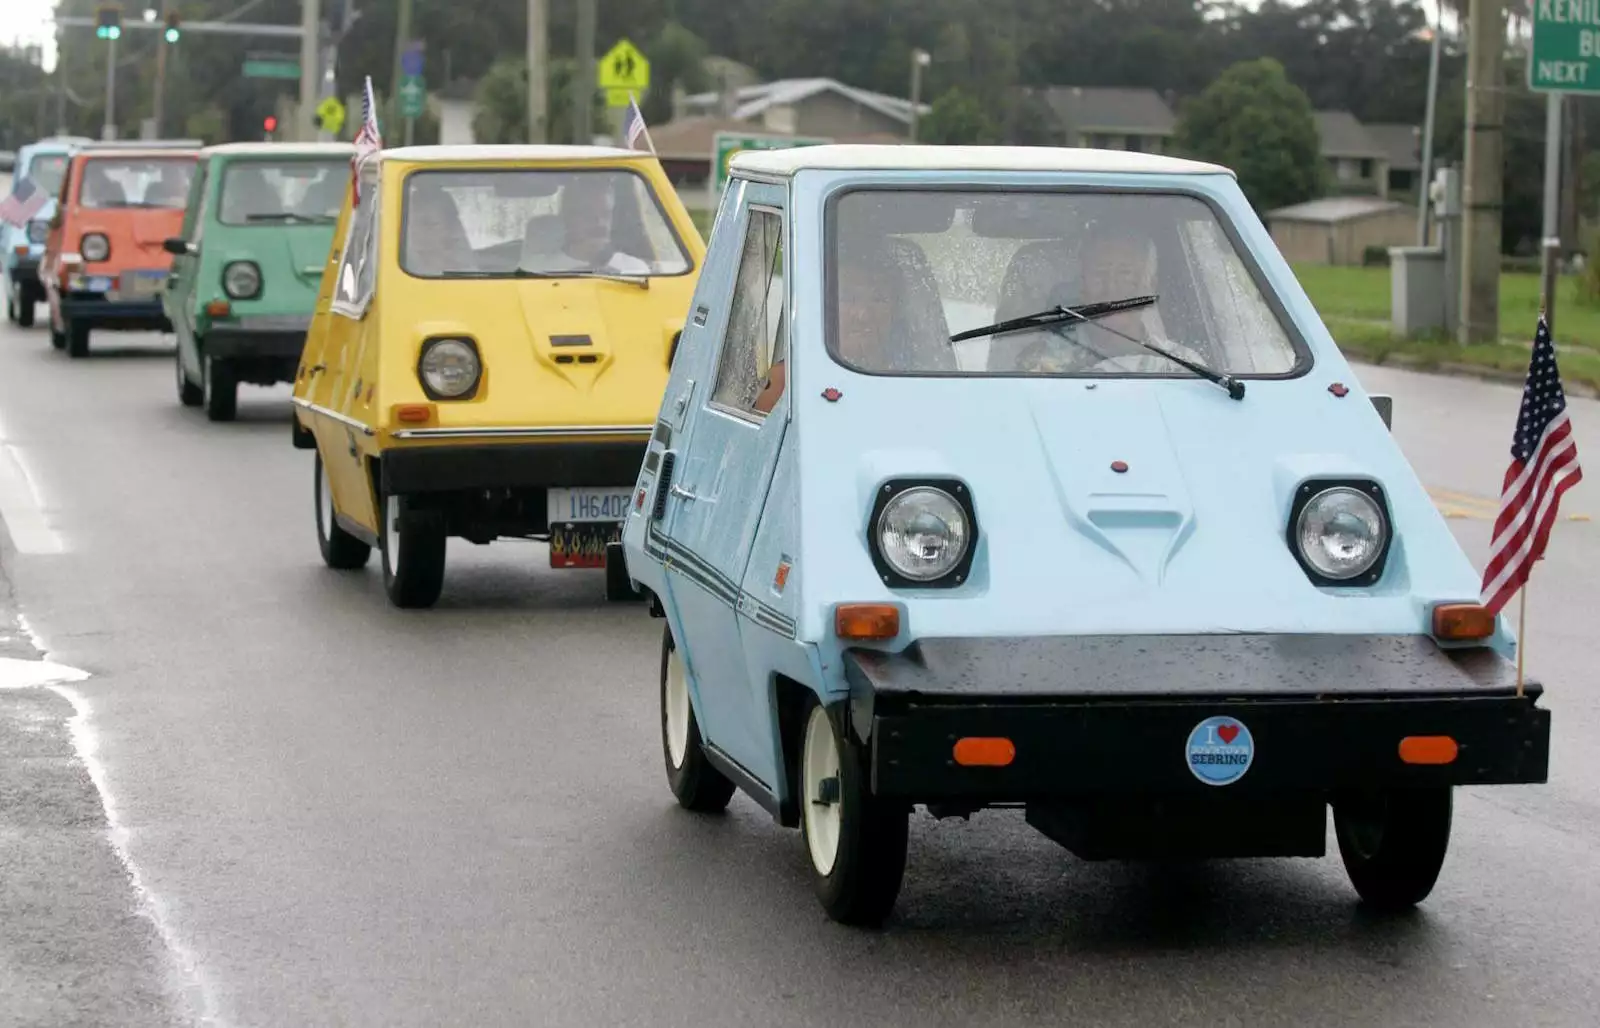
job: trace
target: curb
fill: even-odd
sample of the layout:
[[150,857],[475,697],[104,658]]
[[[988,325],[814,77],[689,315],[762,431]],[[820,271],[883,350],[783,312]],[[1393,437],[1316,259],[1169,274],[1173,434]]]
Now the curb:
[[[1525,373],[1451,362],[1440,363],[1400,353],[1389,353],[1380,358],[1357,351],[1348,351],[1341,347],[1341,351],[1349,361],[1372,366],[1387,367],[1447,377],[1470,378],[1492,382],[1519,386],[1525,384]],[[1567,395],[1600,400],[1600,388],[1583,381],[1563,379],[1562,386]]]

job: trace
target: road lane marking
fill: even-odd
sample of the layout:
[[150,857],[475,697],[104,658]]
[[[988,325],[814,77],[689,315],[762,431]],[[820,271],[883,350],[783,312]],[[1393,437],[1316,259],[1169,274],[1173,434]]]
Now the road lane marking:
[[98,736],[90,721],[93,709],[84,695],[66,683],[82,682],[90,677],[86,671],[49,661],[0,657],[0,690],[44,689],[64,699],[74,711],[67,724],[75,753],[86,770],[100,800],[106,824],[106,836],[127,877],[142,914],[148,918],[162,940],[173,965],[171,987],[179,1001],[205,1025],[223,1024],[213,993],[192,951],[180,940],[167,913],[164,901],[148,887],[128,848],[129,830],[121,821],[107,781],[105,767],[97,758]]
[[[1442,515],[1448,519],[1496,520],[1499,509],[1498,498],[1486,497],[1438,488],[1429,488],[1427,491]],[[1563,520],[1574,522],[1588,522],[1593,520],[1588,513],[1572,512],[1563,516]]]
[[44,513],[44,506],[34,479],[29,473],[20,451],[6,440],[4,427],[0,424],[0,516],[17,551],[29,555],[48,555],[65,553],[67,548],[62,536],[52,528]]

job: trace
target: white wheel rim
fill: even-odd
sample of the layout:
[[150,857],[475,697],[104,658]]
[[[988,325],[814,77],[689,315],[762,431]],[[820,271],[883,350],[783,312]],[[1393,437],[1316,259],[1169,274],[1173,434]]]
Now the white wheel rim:
[[398,497],[393,495],[385,497],[384,510],[384,544],[391,571],[398,569],[399,540],[398,518],[399,514],[399,504]]
[[334,515],[331,494],[331,485],[325,467],[319,467],[319,488],[318,493],[319,531],[324,539],[330,538]]
[[689,733],[690,702],[686,679],[686,670],[679,652],[674,645],[668,652],[666,666],[665,687],[663,699],[668,756],[674,769],[682,767],[687,754]]
[[837,795],[832,802],[823,803],[819,795],[821,784],[828,779],[839,781],[840,759],[831,725],[823,709],[819,706],[814,708],[806,727],[802,766],[802,795],[807,842],[813,865],[819,875],[830,875],[837,860],[841,819],[841,800]]

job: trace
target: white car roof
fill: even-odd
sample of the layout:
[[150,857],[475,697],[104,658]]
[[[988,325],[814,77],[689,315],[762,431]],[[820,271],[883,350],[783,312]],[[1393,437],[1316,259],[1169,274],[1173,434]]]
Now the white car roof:
[[595,159],[611,161],[624,158],[650,157],[647,152],[612,147],[561,145],[473,144],[396,147],[381,151],[381,159],[417,162],[463,162],[478,161],[567,162]]
[[339,142],[236,142],[208,147],[202,152],[207,155],[262,155],[267,156],[286,155],[349,156],[354,149],[352,144]]
[[1218,165],[1142,152],[1059,147],[978,146],[941,146],[902,144],[859,144],[855,145],[820,145],[769,150],[749,150],[738,153],[731,162],[730,171],[786,177],[808,169],[844,170],[1011,171],[1082,172],[1152,174],[1234,174],[1231,170]]

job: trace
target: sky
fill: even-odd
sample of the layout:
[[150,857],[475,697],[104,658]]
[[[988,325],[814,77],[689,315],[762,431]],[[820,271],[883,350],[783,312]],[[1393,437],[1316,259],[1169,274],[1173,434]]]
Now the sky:
[[4,11],[0,19],[0,42],[11,44],[40,45],[44,47],[44,65],[48,70],[54,67],[56,55],[52,17],[56,0],[0,0],[0,10]]

